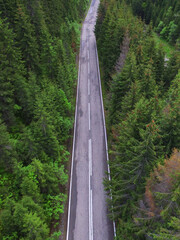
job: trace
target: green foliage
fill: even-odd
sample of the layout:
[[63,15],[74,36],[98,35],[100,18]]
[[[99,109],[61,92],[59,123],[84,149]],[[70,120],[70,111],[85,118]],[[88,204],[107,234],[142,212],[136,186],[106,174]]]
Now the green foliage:
[[65,186],[68,182],[67,167],[67,162],[69,158],[68,145],[73,122],[74,90],[77,78],[76,55],[79,49],[80,41],[80,24],[89,1],[85,0],[71,0],[49,1],[43,0],[21,1],[0,0],[0,87],[0,205],[0,239],[24,240],[37,239],[58,239],[61,233],[57,231],[59,221],[64,211],[64,205],[66,201]]
[[151,20],[156,28],[156,32],[160,34],[160,36],[168,41],[173,44],[177,42],[180,36],[180,4],[178,0],[171,1],[163,0],[159,0],[155,1],[151,0],[132,0],[130,1],[132,5],[133,13],[139,16],[143,19],[149,24]]
[[59,232],[54,232],[51,236],[51,237],[46,240],[58,240],[61,235],[61,234],[60,230]]
[[[163,35],[169,42],[174,42],[176,38],[175,35],[178,28],[178,23],[174,20],[175,8],[178,5],[176,0],[172,8],[168,5],[173,1],[148,1],[140,0],[124,1],[104,0],[100,4],[96,28],[96,35],[99,55],[103,73],[103,80],[106,84],[107,102],[106,109],[108,124],[110,157],[111,181],[108,178],[104,180],[105,187],[112,197],[108,199],[111,219],[115,220],[117,229],[117,239],[122,240],[126,239],[130,240],[159,239],[179,239],[179,165],[172,161],[172,167],[177,168],[177,174],[174,174],[173,180],[167,178],[168,173],[162,174],[161,168],[155,176],[151,188],[147,183],[147,178],[151,178],[154,170],[164,164],[164,158],[172,153],[173,148],[180,148],[179,144],[180,140],[179,109],[180,104],[179,93],[179,85],[180,81],[179,68],[179,54],[173,47],[169,58],[165,57],[166,48],[157,43],[157,39],[154,35],[152,28],[153,24],[146,25],[151,21],[155,24],[153,16],[161,14],[157,21],[157,31]],[[146,20],[145,24],[132,14],[132,10]],[[161,6],[161,11],[156,12],[155,8],[158,8],[160,2],[163,2]],[[121,34],[114,35],[118,28]],[[171,168],[167,165],[167,171]],[[144,201],[145,197],[149,201]]]
[[[28,199],[27,197],[21,201],[17,203],[12,200],[8,199],[7,200],[4,205],[5,209],[3,210],[1,214],[2,230],[3,235],[6,239],[10,238],[15,239],[33,239],[35,238],[40,240],[41,239],[47,238],[49,231],[47,226],[48,225],[44,223],[43,217],[44,219],[44,215],[40,215],[42,210],[35,204],[32,199]],[[38,210],[41,210],[39,213]]]
[[3,125],[1,118],[0,121],[0,157],[0,162],[1,168],[2,168],[9,172],[10,171],[12,170],[15,162],[14,154],[15,154],[12,146],[12,142],[10,138],[10,136],[5,125],[4,123]]
[[64,194],[60,194],[55,196],[48,195],[47,198],[47,202],[45,206],[46,211],[47,215],[50,219],[53,219],[58,220],[60,215],[60,214],[64,213],[64,205],[61,204],[64,203],[66,199],[66,196]]
[[179,149],[180,147],[180,111],[179,107],[180,103],[180,98],[179,94],[180,88],[180,72],[172,82],[170,88],[168,92],[168,96],[165,103],[164,104],[164,108],[162,112],[162,114],[159,120],[160,122],[161,128],[164,133],[164,137],[163,138],[164,144],[166,147],[166,152],[169,154],[174,147]]

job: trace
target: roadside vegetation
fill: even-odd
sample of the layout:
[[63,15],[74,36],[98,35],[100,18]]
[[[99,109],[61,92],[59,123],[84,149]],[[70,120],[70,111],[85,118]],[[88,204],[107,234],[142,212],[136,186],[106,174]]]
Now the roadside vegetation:
[[153,34],[154,40],[156,44],[157,48],[161,48],[162,46],[163,52],[164,50],[166,60],[167,60],[172,56],[176,49],[177,48],[173,45],[172,45],[166,41],[166,40],[161,37],[155,32]]
[[7,240],[34,240],[59,239],[60,232],[57,227],[60,221],[60,216],[64,211],[64,205],[67,198],[65,188],[68,180],[67,169],[67,163],[69,159],[68,144],[73,123],[74,102],[74,91],[77,77],[76,56],[79,46],[80,32],[79,28],[81,20],[88,4],[88,0],[75,0],[27,1],[0,0],[0,239]]
[[154,29],[161,37],[167,41],[172,44],[177,44],[179,48],[180,46],[180,4],[179,0],[175,0],[171,1],[167,0],[155,0],[157,1],[149,0],[127,0],[126,2],[132,6],[132,10],[135,15],[139,16],[144,20],[147,25],[151,22],[152,22]]
[[[135,1],[102,0],[99,9],[95,32],[96,34],[99,56],[103,73],[103,83],[105,87],[106,102],[106,111],[107,125],[109,136],[109,149],[111,176],[111,181],[105,180],[105,185],[107,190],[111,190],[113,200],[109,200],[110,216],[116,223],[118,240],[139,240],[150,239],[162,240],[166,239],[173,240],[178,240],[180,236],[180,211],[179,213],[180,204],[179,200],[180,196],[180,168],[179,164],[180,158],[180,94],[180,56],[177,46],[178,37],[171,43],[174,46],[176,40],[176,47],[167,47],[168,45],[157,44],[159,40],[154,34],[155,25],[149,23],[154,20],[150,17],[149,21],[144,22],[145,17],[141,18],[134,15],[134,4],[145,1]],[[156,6],[150,1],[152,6],[151,14]],[[172,1],[166,1],[169,8]],[[176,2],[178,7],[178,1],[173,1],[173,8]],[[162,11],[166,12],[162,5]],[[168,55],[168,61],[165,60]]]

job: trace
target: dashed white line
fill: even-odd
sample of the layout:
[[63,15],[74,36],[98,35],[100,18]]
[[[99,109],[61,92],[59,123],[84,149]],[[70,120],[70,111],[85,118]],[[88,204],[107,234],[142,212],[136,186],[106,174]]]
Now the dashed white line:
[[88,94],[90,97],[90,79],[88,77]]
[[89,140],[89,172],[90,178],[92,175],[92,143],[90,138]]
[[89,59],[89,48],[88,50],[88,61]]
[[89,77],[90,71],[90,65],[88,60],[88,95],[90,95],[90,75]]
[[90,65],[88,60],[88,76],[90,73]]
[[88,115],[89,129],[90,132],[91,128],[91,119],[90,116],[91,118],[90,113],[91,106],[90,108],[90,103],[88,103]]

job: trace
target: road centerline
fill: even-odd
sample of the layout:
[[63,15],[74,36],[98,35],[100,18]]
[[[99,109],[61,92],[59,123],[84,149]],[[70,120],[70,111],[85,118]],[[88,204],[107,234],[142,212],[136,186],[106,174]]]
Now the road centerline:
[[91,178],[92,174],[92,141],[93,140],[89,139],[89,175]]
[[90,96],[90,79],[88,77],[88,96]]
[[88,62],[88,76],[90,74],[90,70],[89,61]]
[[88,63],[88,95],[90,95],[90,71],[89,60]]
[[91,128],[91,119],[90,116],[91,118],[90,113],[90,108],[91,110],[90,101],[88,104],[88,115],[89,129],[90,132]]

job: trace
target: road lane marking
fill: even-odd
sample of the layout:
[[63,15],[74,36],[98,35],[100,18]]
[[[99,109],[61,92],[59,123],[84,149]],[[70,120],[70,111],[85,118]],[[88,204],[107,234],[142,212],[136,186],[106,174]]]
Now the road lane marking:
[[[93,140],[89,139],[88,149],[89,151],[88,156],[89,154],[89,240],[93,240],[93,214],[92,197],[92,141]],[[89,55],[89,40],[88,42],[88,96],[90,96],[90,80],[89,76],[90,72]],[[91,106],[89,101],[88,106],[88,116],[89,128],[89,132],[91,129]]]
[[91,121],[90,116],[91,118],[90,113],[90,103],[88,103],[88,115],[89,129],[90,132],[91,128]]
[[88,76],[90,74],[90,70],[89,61],[88,62]]
[[93,240],[93,209],[92,196],[92,190],[90,190],[90,203],[91,213],[91,217],[90,221],[91,219],[91,225],[90,223],[91,229],[91,240]]
[[89,153],[89,240],[93,240],[93,213],[92,198],[92,186],[91,182],[92,174],[92,141],[93,140],[89,139],[88,149]]
[[89,60],[88,63],[88,95],[90,95],[90,76],[89,78],[90,71]]
[[89,140],[89,174],[90,176],[89,177],[93,176],[92,175],[92,142],[90,138]]
[[90,97],[90,80],[88,76],[88,94]]

